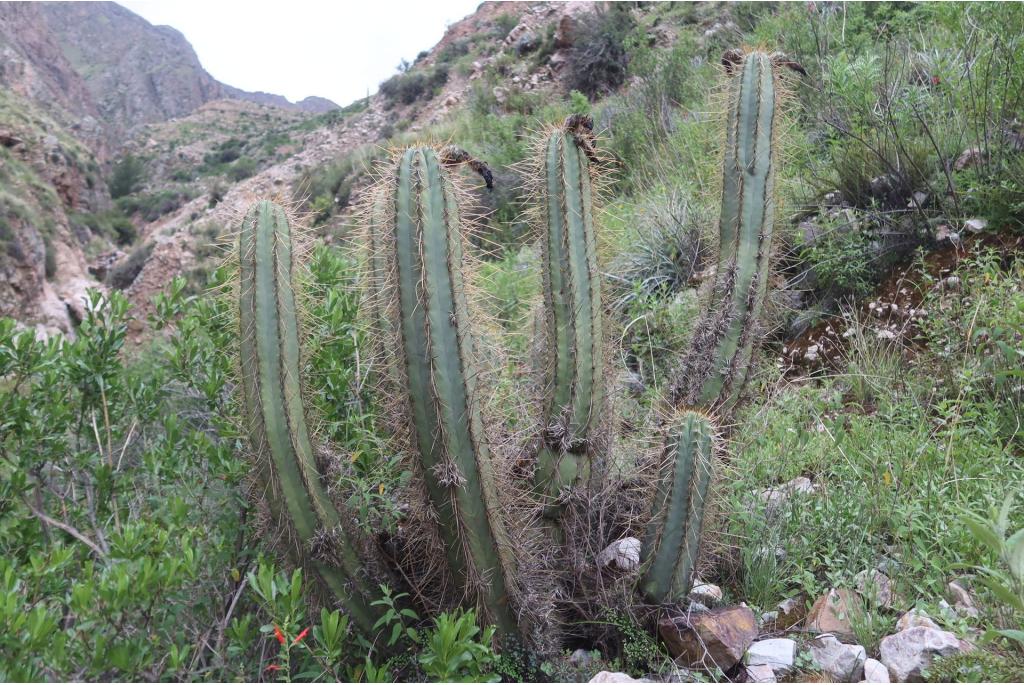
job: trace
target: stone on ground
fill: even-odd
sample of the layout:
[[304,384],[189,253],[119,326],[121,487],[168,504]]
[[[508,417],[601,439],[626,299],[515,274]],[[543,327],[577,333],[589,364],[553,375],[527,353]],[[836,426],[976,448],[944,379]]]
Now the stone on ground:
[[890,683],[890,678],[888,670],[880,661],[873,659],[866,659],[864,663],[864,670],[862,682],[871,683]]
[[716,667],[726,671],[738,663],[759,632],[756,617],[751,609],[742,606],[723,608],[680,616],[663,618],[659,623],[659,633],[669,652],[679,665],[710,670]]
[[749,647],[744,658],[744,662],[748,668],[759,666],[765,666],[771,669],[776,677],[781,677],[793,669],[796,655],[796,644],[794,640],[786,638],[774,638],[755,642]]
[[899,682],[921,681],[922,672],[930,666],[936,656],[949,656],[966,650],[966,646],[953,633],[925,626],[917,626],[883,638],[880,645],[881,662],[887,667],[892,678]]
[[815,664],[816,669],[826,674],[835,682],[859,682],[863,675],[866,658],[866,651],[863,646],[844,644],[832,635],[822,635],[809,643],[810,652]]

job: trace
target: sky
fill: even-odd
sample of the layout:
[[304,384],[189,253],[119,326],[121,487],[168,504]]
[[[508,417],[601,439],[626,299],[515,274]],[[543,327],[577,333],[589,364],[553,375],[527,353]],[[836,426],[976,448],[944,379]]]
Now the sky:
[[412,61],[419,52],[435,46],[449,25],[472,13],[482,0],[252,0],[242,3],[223,0],[118,0],[121,4],[156,25],[168,25],[178,30],[190,41],[205,69],[223,83],[249,91],[262,91],[283,95],[294,102],[313,95],[328,98],[343,106],[376,90],[379,83],[395,73],[401,60]]

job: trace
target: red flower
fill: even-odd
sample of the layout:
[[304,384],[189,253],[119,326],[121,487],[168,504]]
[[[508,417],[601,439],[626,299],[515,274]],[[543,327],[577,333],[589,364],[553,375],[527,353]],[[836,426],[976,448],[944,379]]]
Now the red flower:
[[932,85],[939,85],[940,81],[940,77],[938,76],[933,76],[932,75],[931,80]]
[[310,628],[307,627],[306,629],[302,630],[294,640],[293,639],[292,646],[293,646],[299,643],[309,632]]
[[274,635],[281,645],[285,645],[286,639],[279,627],[275,623],[274,628]]
[[275,664],[271,664],[266,667],[265,671],[270,671],[275,672],[281,670],[282,666]]

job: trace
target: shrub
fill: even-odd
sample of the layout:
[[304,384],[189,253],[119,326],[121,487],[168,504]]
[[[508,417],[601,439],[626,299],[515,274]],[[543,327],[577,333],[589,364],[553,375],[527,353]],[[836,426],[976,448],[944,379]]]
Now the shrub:
[[127,257],[112,267],[106,279],[108,285],[119,290],[124,290],[131,286],[141,271],[152,252],[153,243],[144,243],[131,252]]
[[628,57],[625,42],[635,24],[626,6],[614,5],[610,9],[593,12],[580,19],[578,33],[568,54],[567,65],[567,84],[570,89],[578,90],[592,99],[608,94],[624,83],[627,75]]
[[257,163],[253,158],[243,157],[235,161],[230,168],[228,174],[231,179],[236,182],[241,181],[254,175],[257,170]]
[[119,160],[114,166],[112,175],[108,184],[111,197],[117,199],[134,193],[143,183],[145,176],[145,164],[143,160],[133,155],[129,154]]
[[387,99],[389,108],[398,104],[409,105],[419,100],[432,97],[438,89],[446,83],[448,78],[448,65],[438,64],[428,69],[418,69],[397,74],[380,85],[380,92]]
[[137,237],[137,231],[130,218],[121,211],[120,207],[131,202],[130,198],[121,198],[114,209],[97,213],[70,213],[69,219],[73,229],[86,229],[95,235],[104,237],[115,241],[117,245],[122,246],[130,245]]

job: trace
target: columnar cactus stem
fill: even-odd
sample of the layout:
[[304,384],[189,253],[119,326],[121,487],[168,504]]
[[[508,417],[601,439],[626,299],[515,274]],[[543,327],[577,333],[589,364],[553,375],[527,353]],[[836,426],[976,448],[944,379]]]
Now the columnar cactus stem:
[[693,351],[683,369],[673,394],[676,401],[689,406],[714,406],[717,410],[728,409],[737,401],[746,379],[755,334],[767,287],[775,207],[774,179],[777,156],[775,148],[776,94],[772,60],[764,52],[752,52],[745,57],[738,76],[734,77],[729,102],[721,213],[719,224],[719,259],[710,301],[693,344]]
[[543,146],[541,205],[544,229],[541,241],[544,289],[545,325],[543,340],[543,415],[545,423],[545,444],[539,454],[535,480],[539,490],[551,500],[557,499],[561,489],[588,477],[593,436],[598,428],[603,400],[603,365],[602,310],[593,209],[593,192],[588,152],[591,148],[589,119],[576,115],[548,135]]
[[400,159],[393,196],[388,200],[393,234],[383,247],[393,252],[395,292],[398,301],[396,329],[400,339],[411,438],[444,545],[450,569],[468,597],[473,598],[502,632],[515,633],[516,622],[509,596],[515,560],[501,513],[492,454],[487,442],[477,389],[478,368],[463,277],[463,226],[458,199],[447,169],[432,148],[418,147],[407,150]]
[[[754,339],[767,288],[775,206],[774,193],[776,113],[775,77],[771,58],[763,52],[746,54],[738,74],[732,81],[727,117],[722,203],[719,225],[719,259],[710,301],[698,325],[691,351],[684,361],[670,398],[675,406],[702,407],[719,415],[727,414],[738,400],[747,376]],[[705,494],[710,477],[711,420],[693,412],[684,414],[681,429],[673,429],[667,452],[676,454],[676,462],[668,461],[653,505],[652,521],[642,555],[647,567],[642,589],[651,601],[660,602],[683,599],[689,591],[703,519]],[[703,481],[695,477],[707,473]]]
[[642,552],[648,564],[641,585],[642,592],[649,600],[660,603],[668,597],[681,599],[689,592],[692,576],[698,557],[705,502],[710,482],[714,434],[713,426],[708,416],[692,411],[684,411],[669,425],[663,457],[666,474],[659,482],[652,508],[653,516],[647,530]]
[[367,582],[357,554],[322,483],[307,427],[301,389],[299,329],[294,287],[294,251],[289,223],[283,209],[265,200],[251,207],[243,222],[239,246],[240,270],[239,312],[240,316],[240,355],[243,402],[249,439],[257,459],[256,480],[265,489],[273,515],[288,519],[287,529],[292,536],[290,552],[312,567],[352,617],[355,624],[370,636],[377,613],[369,604],[373,591]]

